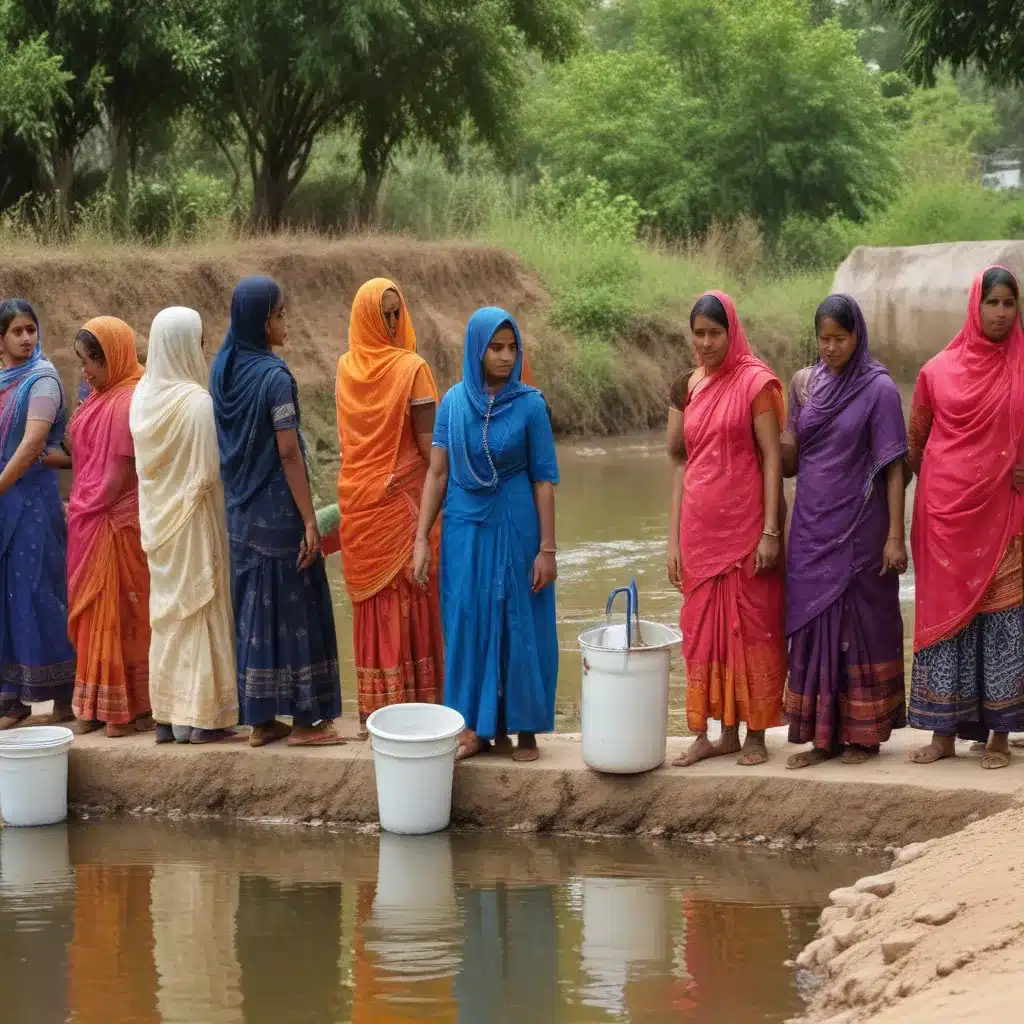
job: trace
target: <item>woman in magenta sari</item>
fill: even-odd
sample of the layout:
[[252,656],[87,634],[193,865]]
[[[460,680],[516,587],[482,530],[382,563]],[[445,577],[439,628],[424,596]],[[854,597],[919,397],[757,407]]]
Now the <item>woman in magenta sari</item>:
[[784,476],[798,476],[789,540],[787,568],[787,634],[789,641],[789,682],[785,705],[791,743],[813,742],[812,748],[789,757],[787,768],[796,769],[818,764],[842,754],[843,764],[859,764],[878,752],[893,730],[906,725],[903,655],[903,625],[899,602],[899,575],[908,567],[904,530],[904,462],[907,452],[907,437],[899,393],[888,371],[870,356],[866,325],[858,304],[847,295],[831,295],[814,315],[820,361],[796,374],[791,386],[789,416],[782,442]]

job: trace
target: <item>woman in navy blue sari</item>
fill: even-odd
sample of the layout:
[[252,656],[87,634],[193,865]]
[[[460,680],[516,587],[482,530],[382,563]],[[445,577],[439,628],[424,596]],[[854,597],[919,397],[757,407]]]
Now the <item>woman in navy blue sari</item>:
[[[297,386],[285,362],[272,352],[286,340],[287,327],[281,287],[269,278],[253,277],[242,280],[233,292],[230,329],[211,369],[211,386],[228,515],[233,607],[235,613],[240,721],[253,727],[250,744],[258,747],[287,736],[289,745],[336,745],[344,742],[330,723],[341,714],[340,679],[332,604],[311,495],[305,446],[300,427]],[[291,727],[275,720],[278,715],[294,719]]]
[[541,392],[522,383],[523,349],[517,325],[508,312],[491,306],[473,314],[466,331],[463,380],[446,394],[437,412],[431,464],[423,496],[414,557],[414,575],[424,585],[430,569],[429,533],[443,503],[440,576],[442,615],[446,648],[445,704],[462,713],[468,727],[459,742],[458,757],[469,757],[487,748],[492,740],[506,747],[508,733],[519,733],[514,759],[526,761],[537,759],[536,733],[553,730],[558,661],[554,587],[556,568],[554,487],[560,478],[547,408]]
[[46,719],[32,719],[40,725],[74,720],[71,703],[75,675],[75,654],[67,634],[66,525],[56,472],[51,463],[51,448],[57,455],[68,419],[64,391],[56,370],[41,352],[39,322],[30,303],[16,299],[0,303],[0,729],[14,728],[29,719],[32,703],[54,701],[54,710]]

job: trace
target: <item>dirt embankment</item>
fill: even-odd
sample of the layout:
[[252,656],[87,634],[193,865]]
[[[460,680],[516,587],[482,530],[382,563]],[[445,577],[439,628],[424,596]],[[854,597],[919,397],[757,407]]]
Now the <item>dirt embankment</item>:
[[120,316],[138,332],[143,353],[150,322],[159,309],[181,303],[201,312],[206,330],[208,358],[212,358],[227,328],[232,287],[244,275],[264,272],[284,285],[289,315],[289,338],[284,355],[299,381],[307,430],[322,456],[337,449],[333,393],[337,359],[347,348],[348,320],[354,295],[361,283],[375,276],[389,276],[402,287],[411,311],[421,353],[430,362],[442,391],[461,377],[464,323],[478,306],[501,305],[519,319],[539,383],[551,404],[559,433],[620,432],[651,427],[664,419],[669,379],[689,362],[689,347],[679,327],[652,321],[639,324],[628,338],[616,341],[625,373],[615,373],[611,390],[598,401],[583,392],[573,372],[573,339],[547,326],[549,298],[541,282],[510,253],[478,245],[449,243],[427,244],[401,238],[369,238],[347,241],[289,238],[175,249],[124,248],[6,251],[0,270],[0,296],[24,296],[35,303],[43,324],[46,350],[73,394],[79,378],[72,342],[76,331],[88,318],[103,314]]
[[816,972],[824,981],[811,1000],[805,1021],[817,1024],[922,1024],[1010,1019],[1018,1014],[1024,983],[1024,858],[1020,840],[1024,828],[1024,805],[1015,807],[975,823],[950,836],[901,849],[890,872],[861,880],[853,887],[832,893],[833,905],[824,911],[818,938],[801,953],[798,964]]

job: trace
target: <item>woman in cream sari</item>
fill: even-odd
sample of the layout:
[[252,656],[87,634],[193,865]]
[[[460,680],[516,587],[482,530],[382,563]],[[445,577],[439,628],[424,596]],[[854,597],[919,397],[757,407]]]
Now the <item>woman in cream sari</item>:
[[175,738],[181,742],[204,743],[232,737],[238,718],[233,617],[231,603],[225,505],[212,401],[206,385],[207,369],[202,350],[202,322],[197,312],[181,307],[162,310],[152,323],[146,372],[135,391],[130,408],[130,427],[135,443],[142,545],[149,561],[151,638],[150,659],[150,694],[159,743]]

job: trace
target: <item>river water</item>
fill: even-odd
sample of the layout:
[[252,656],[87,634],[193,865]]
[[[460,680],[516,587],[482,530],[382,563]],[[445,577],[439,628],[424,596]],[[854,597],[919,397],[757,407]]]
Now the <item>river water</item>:
[[471,833],[416,837],[376,836],[316,829],[129,820],[75,823],[50,829],[0,829],[0,1020],[14,1024],[306,1024],[448,1022],[466,1024],[689,1021],[698,1024],[781,1022],[801,1009],[800,976],[786,964],[811,937],[830,890],[880,868],[879,858],[693,846],[667,842]]
[[[563,442],[557,447],[562,481],[556,493],[557,532],[559,549],[558,626],[561,653],[557,705],[557,728],[562,731],[579,730],[582,669],[577,639],[582,631],[602,621],[609,592],[636,577],[642,618],[678,626],[681,597],[667,582],[664,559],[672,471],[665,452],[663,433],[621,438]],[[336,611],[346,710],[355,708],[350,607],[341,580],[339,559],[335,555],[329,561]],[[670,689],[670,735],[685,735],[685,674],[681,657],[674,658]],[[906,647],[909,656],[913,619],[913,567],[901,581]],[[907,495],[907,533],[913,498],[913,483]],[[626,612],[622,597],[613,612],[621,619]],[[792,487],[787,487],[792,505]]]

